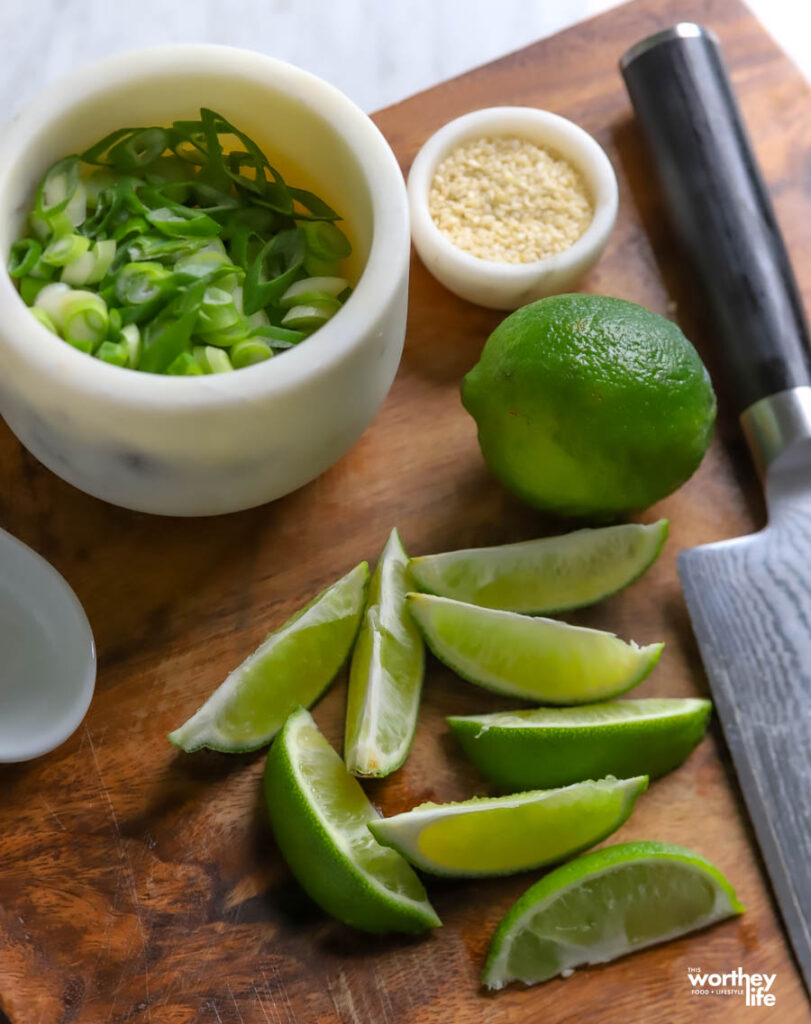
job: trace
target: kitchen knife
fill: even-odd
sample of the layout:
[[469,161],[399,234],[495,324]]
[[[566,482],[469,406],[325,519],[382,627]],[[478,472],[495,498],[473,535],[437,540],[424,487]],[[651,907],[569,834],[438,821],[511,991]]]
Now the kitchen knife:
[[673,226],[703,286],[715,322],[716,338],[746,438],[764,483],[769,525],[755,534],[681,552],[678,567],[694,629],[727,742],[789,936],[807,987],[811,993],[811,346],[802,305],[774,213],[726,73],[718,43],[710,30],[687,22],[640,41],[623,55],[620,68],[662,186]]

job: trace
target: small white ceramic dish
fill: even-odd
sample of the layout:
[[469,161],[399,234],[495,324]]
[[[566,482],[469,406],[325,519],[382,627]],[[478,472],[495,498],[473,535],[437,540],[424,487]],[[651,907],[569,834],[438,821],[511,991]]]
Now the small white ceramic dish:
[[0,529],[0,710],[0,763],[27,761],[56,748],[73,733],[84,717],[93,694],[96,674],[96,658],[93,637],[85,614],[76,596],[64,579],[51,565],[13,536]]
[[[288,493],[316,477],[350,448],[373,418],[388,391],[398,367],[405,331],[410,242],[405,184],[391,149],[370,119],[337,89],[298,68],[253,52],[217,46],[176,45],[118,55],[85,68],[53,86],[3,128],[0,153],[0,411],[23,444],[56,474],[88,493],[131,509],[173,515],[209,515],[252,507]],[[55,159],[84,148],[121,126],[162,124],[199,115],[201,105],[216,109],[257,140],[291,183],[315,190],[341,213],[352,244],[356,286],[345,307],[303,344],[263,363],[231,373],[189,378],[154,375],[111,366],[77,351],[39,324],[25,307],[5,270],[8,248],[19,235],[37,182]]]
[[[571,121],[550,112],[528,107],[493,107],[474,111],[449,122],[427,140],[415,158],[408,177],[408,193],[414,246],[427,269],[452,292],[476,304],[496,309],[513,310],[534,300],[572,290],[602,254],[616,219],[618,199],[616,176],[608,157],[595,139]],[[522,264],[506,264],[483,260],[458,248],[438,229],[429,212],[430,187],[438,164],[460,143],[482,137],[516,136],[549,148],[567,160],[580,171],[589,189],[594,205],[594,217],[584,234],[567,250],[540,261]]]

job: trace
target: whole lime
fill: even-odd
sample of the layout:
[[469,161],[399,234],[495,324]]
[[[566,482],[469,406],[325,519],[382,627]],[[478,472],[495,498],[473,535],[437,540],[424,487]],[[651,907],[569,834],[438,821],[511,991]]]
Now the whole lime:
[[462,402],[477,422],[479,442],[486,464],[505,486],[534,506],[561,514],[604,519],[648,506],[678,488],[696,470],[710,442],[716,411],[716,400],[708,374],[698,354],[676,324],[636,304],[616,298],[582,294],[566,294],[540,300],[511,313],[489,337],[479,361],[462,381]]

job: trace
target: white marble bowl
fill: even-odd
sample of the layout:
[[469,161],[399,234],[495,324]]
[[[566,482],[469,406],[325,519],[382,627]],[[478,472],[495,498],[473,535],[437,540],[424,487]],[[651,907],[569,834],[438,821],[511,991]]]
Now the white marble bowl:
[[253,52],[217,46],[181,45],[130,52],[93,64],[51,87],[6,126],[0,144],[0,250],[3,267],[11,244],[19,236],[37,182],[54,159],[79,151],[116,128],[199,116],[201,105],[217,109],[268,149],[291,181],[319,191],[342,215],[353,244],[357,286],[342,310],[303,344],[263,363],[228,374],[177,378],[115,368],[76,350],[40,325],[26,308],[4,269],[0,270],[0,411],[21,442],[48,468],[83,491],[130,509],[179,516],[223,513],[255,506],[290,492],[316,477],[348,450],[372,419],[389,389],[398,366],[405,334],[409,244],[408,208],[403,178],[390,148],[370,119],[338,90],[300,69]]
[[[415,158],[408,177],[408,193],[414,246],[427,269],[452,292],[469,301],[489,308],[512,310],[538,299],[572,290],[602,254],[616,219],[618,200],[618,188],[614,170],[606,154],[594,138],[574,123],[556,114],[534,108],[505,106],[476,110],[449,122],[427,140]],[[483,260],[455,246],[438,228],[429,212],[430,187],[438,164],[460,143],[483,137],[516,136],[549,148],[563,157],[579,170],[590,192],[594,206],[594,216],[584,234],[568,249],[539,261],[520,264],[508,264]]]

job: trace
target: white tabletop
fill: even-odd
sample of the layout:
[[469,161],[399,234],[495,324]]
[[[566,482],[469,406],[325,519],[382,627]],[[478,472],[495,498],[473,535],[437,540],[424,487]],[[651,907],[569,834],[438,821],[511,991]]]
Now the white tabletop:
[[[297,64],[336,84],[369,113],[615,5],[615,0],[170,0],[0,0],[0,121],[20,107],[43,84],[88,61],[127,49],[165,42],[214,42],[254,48]],[[747,0],[755,13],[811,79],[811,4],[806,0]]]

